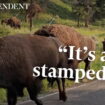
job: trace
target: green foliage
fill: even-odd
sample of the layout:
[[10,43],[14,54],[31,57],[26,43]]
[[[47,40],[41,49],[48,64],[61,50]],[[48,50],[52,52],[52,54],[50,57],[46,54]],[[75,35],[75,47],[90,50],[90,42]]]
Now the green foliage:
[[[92,37],[90,36],[95,36],[98,42],[97,46],[97,50],[96,59],[91,65],[91,68],[95,70],[101,69],[101,68],[104,63],[102,62],[100,62],[100,57],[102,49],[102,43],[101,43],[105,34],[105,29],[103,28],[102,28],[104,25],[105,27],[105,19],[101,19],[100,21],[96,21],[94,24],[94,26],[90,25],[89,28],[80,27],[82,28],[80,28],[76,27],[77,22],[76,24],[75,18],[80,15],[80,23],[83,27],[83,23],[82,21],[85,17],[85,16],[89,14],[85,14],[86,10],[85,12],[84,4],[79,5],[77,6],[71,3],[75,2],[73,1],[75,0],[70,0],[70,2],[69,4],[69,0],[50,0],[48,1],[48,5],[46,11],[47,12],[40,13],[38,17],[33,19],[33,24],[32,31],[30,32],[29,27],[29,23],[24,22],[24,16],[23,12],[19,12],[19,14],[18,18],[22,20],[22,25],[21,29],[14,29],[9,26],[3,25],[0,24],[0,37],[10,35],[14,35],[18,33],[26,34],[31,33],[33,33],[38,29],[42,27],[42,26],[50,23],[53,18],[54,18],[54,21],[51,23],[62,24],[75,27],[76,30],[80,33],[87,36]],[[43,83],[43,87],[42,92],[46,92],[53,91],[57,90],[57,86],[56,83],[55,83],[53,88],[48,87],[48,83],[47,80],[44,80]],[[15,11],[8,11],[1,13],[0,14],[0,20],[11,17],[16,15]],[[6,93],[3,89],[1,90],[0,91],[0,102],[2,102],[6,101]],[[66,82],[66,86],[69,87],[73,85],[74,83],[70,81],[67,80]],[[84,68],[84,63],[81,63],[80,66],[80,68]],[[25,96],[29,95],[28,94],[25,88],[24,93],[25,91]],[[72,9],[73,7],[73,13],[74,11],[75,15],[72,14]],[[94,4],[91,5],[95,5],[93,1],[94,0],[90,1]],[[70,6],[72,5],[72,7]],[[99,26],[103,26],[101,27]]]
[[72,13],[71,12],[71,8],[69,4],[64,3],[59,0],[50,0],[50,3],[49,1],[47,12],[50,14],[52,14],[64,19],[73,19]]
[[6,91],[4,89],[0,89],[0,104],[2,101],[2,103],[6,101]]
[[95,16],[96,19],[98,19],[102,18],[100,19],[105,18],[105,0],[96,0],[96,5],[98,9],[95,13],[96,18]]
[[88,27],[88,24],[89,22],[92,18],[94,14],[94,12],[96,9],[96,1],[94,0],[75,0],[72,2],[72,6],[73,12],[78,18],[78,25],[79,27],[79,23],[80,19],[85,20],[85,26]]
[[105,27],[105,19],[101,19],[99,20],[98,20],[94,23],[93,24],[97,26]]
[[0,12],[0,20],[12,17],[12,14],[9,12]]
[[8,27],[4,25],[2,27],[0,24],[0,37],[3,36],[10,34],[9,33],[9,27]]

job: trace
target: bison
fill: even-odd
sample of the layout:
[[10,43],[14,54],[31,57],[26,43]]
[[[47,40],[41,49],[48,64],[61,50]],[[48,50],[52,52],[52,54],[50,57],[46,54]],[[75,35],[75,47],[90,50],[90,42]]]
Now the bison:
[[[75,51],[77,48],[81,48],[83,51],[83,47],[86,46],[88,49],[87,53],[81,52],[81,59],[83,60],[79,60],[73,59],[75,60],[70,60],[68,61],[70,66],[70,67],[75,69],[77,68],[79,63],[82,61],[86,62],[85,63],[85,71],[87,71],[90,67],[90,61],[88,59],[88,52],[90,51],[94,51],[96,46],[95,42],[92,38],[86,37],[82,35],[76,31],[72,28],[68,26],[59,24],[54,24],[52,25],[44,26],[33,34],[36,34],[42,36],[50,37],[48,36],[57,37],[64,45],[69,46],[75,46]],[[74,56],[76,56],[75,53],[74,51]]]
[[[25,35],[14,35],[12,36],[8,36],[1,38],[0,39],[0,88],[8,89],[7,90],[7,97],[8,105],[16,105],[18,95],[19,96],[23,97],[23,89],[26,87],[30,96],[30,99],[36,102],[37,105],[42,105],[42,103],[37,97],[38,94],[41,88],[41,82],[43,78],[41,77],[33,77],[33,68],[36,66],[42,66],[46,63],[47,67],[66,67],[68,66],[67,61],[67,56],[63,53],[59,53],[58,51],[58,47],[62,44],[57,38],[45,37],[41,36]],[[56,79],[56,80],[58,84],[60,99],[65,101],[66,99],[65,88],[61,89],[59,79]],[[65,87],[65,81],[66,80],[62,79],[63,83],[63,87]]]
[[16,18],[18,17],[10,17],[12,18],[5,19],[1,21],[1,24],[4,24],[5,22],[5,24],[10,26],[14,28],[21,28],[21,23],[19,19]]
[[42,12],[42,9],[39,4],[33,3],[31,3],[26,11],[26,15],[25,19],[27,22],[27,19],[33,18],[35,16],[41,12]]
[[37,4],[33,2],[34,3],[31,3],[26,11],[25,21],[27,22],[28,20],[30,24],[30,31],[32,28],[32,19],[40,13],[42,12],[42,9],[39,4]]

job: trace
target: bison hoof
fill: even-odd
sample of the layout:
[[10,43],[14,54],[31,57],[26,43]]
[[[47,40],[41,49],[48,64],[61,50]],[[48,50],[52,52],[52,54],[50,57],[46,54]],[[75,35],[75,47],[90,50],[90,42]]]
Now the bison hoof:
[[65,102],[67,99],[67,97],[65,93],[63,91],[60,95],[59,99]]
[[37,105],[43,105],[43,104],[41,100],[37,100]]

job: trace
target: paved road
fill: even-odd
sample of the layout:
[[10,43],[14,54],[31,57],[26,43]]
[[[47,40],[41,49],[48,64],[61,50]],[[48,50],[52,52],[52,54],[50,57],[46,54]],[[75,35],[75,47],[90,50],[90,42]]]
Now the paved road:
[[[105,105],[105,81],[95,81],[93,82],[89,82],[91,83],[84,84],[80,86],[74,87],[67,90],[67,92],[68,100],[65,102],[59,101],[58,98],[58,93],[55,93],[51,94],[41,97],[40,97],[44,104],[45,105]],[[37,105],[35,104],[31,101],[29,100],[29,101],[23,102],[20,104],[17,105]]]

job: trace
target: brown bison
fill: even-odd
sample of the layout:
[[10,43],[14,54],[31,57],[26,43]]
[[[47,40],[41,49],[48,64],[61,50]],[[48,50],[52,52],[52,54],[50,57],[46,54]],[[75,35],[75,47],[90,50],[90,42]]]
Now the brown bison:
[[[35,101],[37,105],[42,105],[42,103],[38,98],[37,100],[37,96],[40,90],[41,86],[42,77],[33,77],[33,68],[36,66],[42,66],[46,63],[47,67],[67,67],[67,56],[63,53],[59,53],[58,50],[59,47],[62,43],[58,40],[55,38],[50,38],[41,36],[25,35],[16,35],[14,36],[9,36],[1,38],[0,39],[0,88],[4,88],[7,89],[7,95],[8,105],[16,105],[17,100],[17,96],[21,96],[22,97],[24,95],[23,92],[24,87],[26,87],[29,93],[31,100]],[[65,89],[62,90],[60,86],[60,82],[59,79],[56,79],[56,80],[58,84],[60,99],[65,101],[66,99]],[[63,83],[63,87],[66,87],[64,86],[65,84],[64,79],[62,79]]]
[[33,3],[31,3],[26,11],[26,16],[25,17],[26,23],[28,19],[30,23],[30,31],[32,28],[32,19],[36,16],[41,12],[42,12],[42,9],[39,4]]
[[28,8],[26,12],[26,22],[27,20],[27,19],[32,18],[38,14],[38,13],[42,12],[42,8],[40,7],[41,6],[35,3],[31,3]]
[[4,24],[5,22],[5,24],[10,26],[14,28],[21,28],[21,24],[20,20],[15,17],[10,17],[12,18],[5,19],[1,21],[1,24]]
[[[82,51],[80,55],[82,60],[70,60],[68,61],[70,65],[70,67],[71,67],[75,69],[77,68],[79,63],[82,61],[84,61],[86,65],[85,66],[85,70],[89,69],[90,67],[90,61],[88,59],[88,52],[90,51],[94,51],[96,46],[95,43],[95,41],[91,38],[90,38],[83,36],[72,28],[68,26],[57,24],[52,24],[54,25],[46,26],[42,27],[42,29],[40,29],[34,33],[42,36],[51,36],[56,37],[63,43],[67,46],[75,46],[75,50],[78,48],[84,49],[83,48],[85,45],[88,49],[87,53],[84,54]],[[75,57],[75,53],[74,51],[74,55]]]

